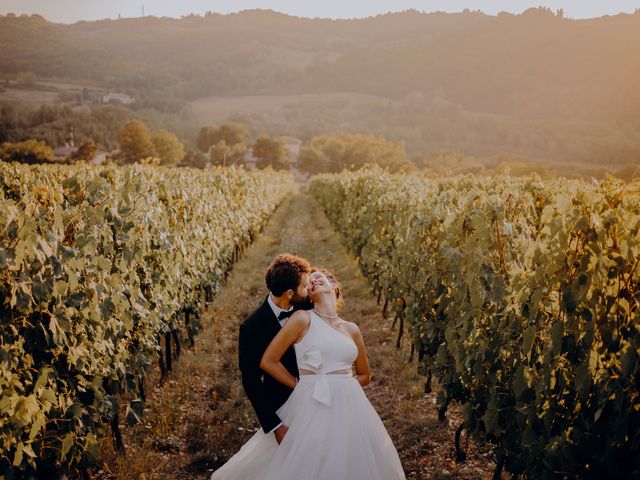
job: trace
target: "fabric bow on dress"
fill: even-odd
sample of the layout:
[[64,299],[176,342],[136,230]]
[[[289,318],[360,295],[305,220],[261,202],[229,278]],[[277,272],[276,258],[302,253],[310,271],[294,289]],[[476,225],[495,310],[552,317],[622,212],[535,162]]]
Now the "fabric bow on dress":
[[312,346],[304,353],[305,367],[314,372],[318,377],[315,382],[312,396],[316,401],[329,407],[331,406],[331,397],[329,383],[326,374],[321,370],[323,363],[321,352],[317,347]]

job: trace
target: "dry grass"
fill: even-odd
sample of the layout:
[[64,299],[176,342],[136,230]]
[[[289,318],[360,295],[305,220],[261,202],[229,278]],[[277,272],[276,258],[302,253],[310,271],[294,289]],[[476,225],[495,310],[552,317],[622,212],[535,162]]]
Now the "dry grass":
[[[104,440],[105,462],[100,478],[137,479],[207,479],[212,471],[232,456],[259,426],[242,389],[237,366],[237,331],[239,323],[262,302],[266,293],[263,277],[267,265],[277,253],[290,252],[304,256],[313,264],[331,269],[342,282],[346,301],[340,316],[360,324],[375,379],[364,389],[385,424],[399,452],[407,477],[411,479],[489,479],[494,467],[492,452],[470,442],[467,463],[455,464],[453,441],[455,428],[460,422],[460,411],[454,404],[450,409],[448,423],[439,424],[433,395],[423,395],[423,379],[417,373],[417,366],[408,363],[407,343],[398,351],[395,347],[396,332],[390,331],[391,319],[384,319],[366,280],[360,274],[357,263],[342,246],[339,237],[315,202],[307,194],[298,194],[289,199],[276,212],[263,232],[235,267],[226,285],[204,315],[204,327],[193,348],[182,356],[170,381],[154,389],[146,409],[144,424],[125,430],[126,456],[121,458],[114,454],[109,441]],[[150,385],[158,378],[149,378]]]

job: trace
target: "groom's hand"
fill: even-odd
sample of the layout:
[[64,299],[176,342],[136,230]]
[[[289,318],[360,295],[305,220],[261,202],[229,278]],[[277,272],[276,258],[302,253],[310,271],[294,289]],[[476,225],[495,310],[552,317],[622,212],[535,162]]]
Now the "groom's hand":
[[280,425],[274,432],[277,442],[279,445],[283,441],[284,437],[288,430],[288,427],[285,425]]

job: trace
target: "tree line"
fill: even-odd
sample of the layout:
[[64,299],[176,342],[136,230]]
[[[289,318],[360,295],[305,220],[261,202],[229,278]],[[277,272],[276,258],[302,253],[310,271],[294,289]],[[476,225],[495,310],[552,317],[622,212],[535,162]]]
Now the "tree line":
[[207,125],[200,128],[196,141],[197,147],[201,153],[206,154],[212,165],[229,165],[243,163],[250,149],[252,157],[255,161],[256,167],[263,168],[269,165],[276,169],[290,169],[294,160],[291,152],[287,147],[282,139],[275,135],[261,134],[251,143],[249,126],[243,123],[229,121],[218,125]]
[[[186,166],[204,168],[209,165],[229,166],[242,164],[259,168],[270,167],[287,170],[294,168],[307,174],[336,173],[345,170],[357,170],[367,165],[377,165],[391,172],[404,172],[419,170],[431,176],[444,176],[470,173],[487,175],[508,174],[519,176],[537,173],[544,178],[565,177],[602,178],[609,173],[628,181],[640,175],[640,166],[627,164],[617,168],[569,164],[563,165],[535,162],[526,156],[504,153],[478,158],[449,149],[425,150],[408,154],[404,142],[395,142],[381,136],[341,132],[327,133],[313,136],[301,146],[296,156],[280,135],[263,133],[255,134],[248,124],[237,121],[227,121],[214,125],[204,125],[187,136],[191,141],[184,142],[174,133],[165,128],[151,129],[142,119],[128,118],[128,110],[109,106],[104,110],[118,115],[107,116],[108,122],[123,121],[115,131],[115,146],[110,153],[110,160],[122,164],[138,162],[171,166]],[[28,163],[53,163],[58,161],[45,135],[16,142],[0,142],[0,160]],[[105,145],[86,136],[79,148],[62,161],[69,163],[83,161],[90,162]],[[47,129],[56,124],[57,115],[64,113],[74,114],[74,110],[64,107],[43,107],[31,113],[33,123],[43,122]],[[113,130],[114,126],[110,123],[108,128]]]

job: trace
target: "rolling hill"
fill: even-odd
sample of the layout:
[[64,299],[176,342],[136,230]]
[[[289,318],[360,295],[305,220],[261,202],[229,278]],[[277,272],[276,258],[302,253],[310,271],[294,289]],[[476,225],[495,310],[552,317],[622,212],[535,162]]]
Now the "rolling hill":
[[[281,97],[287,106],[276,114],[277,129],[304,136],[341,126],[345,129],[378,133],[406,141],[409,150],[455,148],[479,156],[504,151],[557,161],[572,161],[625,163],[639,160],[640,142],[640,58],[631,46],[640,44],[640,13],[574,21],[545,9],[531,9],[520,15],[502,14],[493,17],[479,12],[423,14],[416,10],[351,20],[307,19],[265,10],[251,10],[225,15],[188,16],[180,19],[151,17],[78,23],[71,25],[54,24],[38,16],[0,16],[0,76],[30,71],[41,77],[90,82],[133,94],[141,105],[162,109],[179,108],[189,101],[198,105],[223,98],[246,105],[247,97]],[[347,102],[332,109],[285,98],[291,95],[341,95],[345,92],[386,99],[390,102]],[[262,128],[273,128],[264,111],[240,108],[237,113]]]

